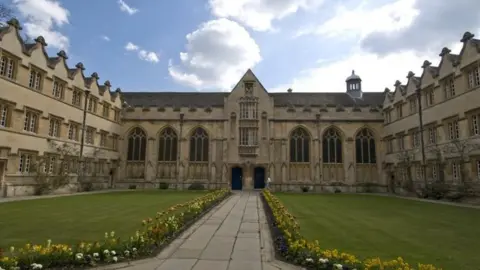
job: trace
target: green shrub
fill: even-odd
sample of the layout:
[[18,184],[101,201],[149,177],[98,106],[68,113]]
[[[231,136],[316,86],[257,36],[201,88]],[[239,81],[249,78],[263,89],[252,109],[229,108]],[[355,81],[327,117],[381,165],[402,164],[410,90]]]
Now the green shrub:
[[165,190],[169,188],[169,184],[164,182],[160,182],[159,185],[159,189]]
[[309,191],[311,189],[307,186],[304,186],[300,189],[303,190],[301,191],[305,193]]
[[128,189],[135,189],[138,187],[135,185],[129,185]]
[[199,182],[195,182],[191,184],[188,188],[188,190],[205,190],[205,188],[203,184]]
[[82,183],[81,185],[81,189],[84,193],[85,192],[93,191],[93,183],[89,182],[85,182],[87,183]]
[[431,184],[428,190],[428,197],[430,198],[439,200],[445,197],[449,191],[449,188],[447,184],[443,183],[434,183],[432,184]]

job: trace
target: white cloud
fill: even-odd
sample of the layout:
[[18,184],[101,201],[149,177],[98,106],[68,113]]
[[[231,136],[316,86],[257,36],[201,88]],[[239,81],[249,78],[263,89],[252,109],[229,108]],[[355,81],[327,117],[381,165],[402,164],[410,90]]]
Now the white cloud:
[[122,0],[118,0],[119,7],[121,11],[128,13],[130,15],[132,15],[138,12],[138,9],[132,7],[128,5]]
[[419,11],[415,9],[414,5],[417,0],[399,0],[374,8],[367,8],[366,1],[353,9],[348,9],[342,5],[338,6],[333,17],[318,26],[312,26],[301,29],[296,33],[297,37],[302,35],[315,34],[333,38],[343,37],[344,38],[360,37],[362,38],[373,32],[391,32],[406,28],[411,25],[415,18],[419,15]]
[[140,48],[136,45],[130,42],[128,42],[125,47],[126,50],[129,51],[135,51],[139,49]]
[[140,48],[139,46],[132,43],[133,42],[129,42],[124,46],[125,50],[130,51],[137,51],[137,54],[140,59],[148,62],[157,63],[159,62],[159,58],[157,54],[157,53],[150,51],[145,50]]
[[200,89],[214,89],[229,90],[249,68],[252,68],[261,61],[260,50],[255,41],[243,27],[237,23],[228,19],[222,18],[223,19],[212,20],[204,23],[196,30],[186,36],[187,42],[186,51],[180,53],[180,58],[181,64],[178,66],[174,65],[173,61],[169,60],[169,74],[177,82]]
[[[406,77],[409,71],[413,71],[417,76],[421,76],[422,72],[422,65],[424,60],[430,60],[434,65],[438,65],[440,58],[438,54],[441,48],[435,48],[439,50],[435,50],[420,54],[412,50],[381,56],[358,49],[355,52],[344,58],[332,61],[322,59],[318,63],[318,67],[301,71],[299,76],[293,79],[291,83],[278,86],[269,91],[285,91],[291,87],[293,91],[304,92],[342,92],[346,91],[345,79],[351,74],[351,70],[354,69],[356,74],[362,78],[362,90],[370,92],[372,91],[377,92],[382,91],[387,87],[392,89],[396,80],[406,83]],[[452,43],[448,47],[452,48],[452,53],[459,53],[463,43]]]
[[[461,7],[464,13],[471,10],[466,23],[463,27],[478,26],[473,19],[478,12],[478,1],[472,0],[462,0],[458,3],[442,2],[431,0],[391,0],[391,2],[381,6],[367,8],[365,4],[349,10],[342,6],[338,8],[335,16],[317,27],[304,28],[296,35],[317,34],[326,43],[331,37],[337,40],[341,37],[345,45],[354,46],[354,52],[341,59],[336,59],[332,61],[320,61],[317,68],[308,69],[303,71],[288,84],[276,87],[275,90],[284,91],[290,86],[295,91],[331,91],[340,92],[346,90],[345,79],[353,68],[363,78],[362,86],[365,91],[381,91],[388,87],[392,90],[395,80],[406,82],[407,71],[412,71],[420,76],[422,71],[421,66],[424,60],[429,60],[436,66],[440,60],[438,54],[444,45],[451,48],[454,53],[458,53],[462,45],[459,41],[463,33],[448,20],[458,21],[460,16],[440,16],[445,13],[456,9],[447,6],[452,5]],[[437,26],[439,20],[444,22],[442,27]],[[441,45],[434,36],[441,37]],[[431,9],[435,7],[441,11],[435,12]],[[368,40],[368,46],[364,43]]]
[[70,14],[68,10],[61,6],[60,2],[53,0],[13,0],[13,4],[15,5],[19,12],[25,19],[24,28],[27,35],[33,38],[35,38],[40,35],[44,37],[47,43],[52,47],[65,50],[69,47],[69,40],[70,39],[55,29],[69,23],[68,18]]
[[103,34],[102,39],[104,39],[106,41],[110,41],[110,38],[108,36],[104,35]]
[[139,58],[148,62],[158,63],[159,62],[159,58],[157,54],[155,52],[151,52],[143,50],[140,50],[138,53]]
[[313,9],[319,6],[323,3],[323,0],[209,0],[209,4],[212,12],[215,16],[234,19],[258,31],[262,31],[273,30],[272,21],[281,19],[296,12],[301,9]]

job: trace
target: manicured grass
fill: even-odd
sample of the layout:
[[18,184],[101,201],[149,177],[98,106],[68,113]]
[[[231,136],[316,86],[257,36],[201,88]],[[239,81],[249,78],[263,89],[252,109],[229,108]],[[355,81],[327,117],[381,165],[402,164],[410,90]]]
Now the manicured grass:
[[129,237],[134,235],[136,230],[141,229],[141,220],[150,217],[154,218],[156,213],[176,204],[181,203],[205,194],[205,191],[186,191],[182,192],[172,191],[159,191],[136,191],[81,195],[0,203],[0,248],[7,248],[12,245],[21,246],[27,243],[44,244],[49,238],[55,243],[66,243],[73,244],[83,241],[91,241],[100,240],[104,237],[104,233],[114,231],[119,237]]
[[336,249],[356,255],[362,259],[369,257],[379,257],[383,259],[393,259],[400,256],[412,263],[430,263],[445,269],[480,269],[479,243],[480,235],[480,209],[475,209],[429,203],[389,197],[349,194],[327,194],[323,195],[305,194],[288,194],[276,193],[278,197],[287,208],[299,221],[302,235],[311,240],[318,240],[322,248],[329,249]]

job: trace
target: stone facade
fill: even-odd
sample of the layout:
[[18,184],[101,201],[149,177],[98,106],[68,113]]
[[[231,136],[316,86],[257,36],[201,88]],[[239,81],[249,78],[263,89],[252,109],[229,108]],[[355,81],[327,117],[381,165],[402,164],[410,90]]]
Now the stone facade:
[[[478,65],[480,53],[478,41],[466,35],[461,55],[443,54],[440,66],[436,68],[425,62],[424,74],[420,77],[410,74],[406,86],[398,82],[394,92],[366,92],[362,90],[361,78],[353,72],[346,80],[346,91],[338,93],[328,92],[304,93],[290,89],[283,93],[269,93],[250,69],[230,92],[130,92],[112,91],[109,81],[100,86],[97,72],[85,78],[83,65],[79,63],[72,69],[66,65],[66,53],[62,51],[55,57],[49,57],[44,50],[47,45],[42,37],[38,37],[33,44],[24,43],[19,34],[20,26],[16,20],[11,20],[8,26],[0,29],[0,51],[2,58],[0,69],[0,188],[3,196],[14,196],[32,193],[36,173],[28,167],[37,159],[46,157],[45,171],[53,175],[63,168],[68,168],[73,188],[83,180],[104,187],[110,186],[125,187],[133,185],[141,187],[158,187],[160,183],[167,183],[172,188],[187,188],[193,183],[200,183],[209,188],[229,187],[233,189],[247,189],[263,188],[268,177],[272,180],[271,187],[277,190],[298,190],[305,187],[318,191],[363,191],[366,185],[385,192],[387,186],[397,184],[405,168],[415,173],[415,163],[423,160],[418,154],[413,155],[412,166],[402,166],[407,150],[396,150],[391,139],[416,127],[425,127],[436,126],[440,144],[442,136],[438,127],[458,119],[459,138],[476,138],[478,127],[471,133],[467,133],[476,121],[480,104]],[[395,108],[417,96],[421,93],[420,103],[412,104],[412,113],[393,118]],[[454,76],[455,92],[446,100],[440,99],[445,80]],[[478,160],[473,156],[469,159],[468,176],[478,175]],[[76,152],[70,155],[56,151],[58,144],[71,146]],[[437,91],[434,104],[424,105],[429,89]],[[85,170],[78,170],[78,161],[84,162]],[[423,112],[423,124],[420,123],[419,111]],[[445,175],[449,175],[448,166],[444,166]],[[84,145],[82,154],[76,153]],[[425,155],[425,165],[430,159]]]
[[[381,163],[383,150],[381,144],[383,121],[380,107],[384,98],[382,93],[361,92],[361,79],[350,78],[347,83],[357,85],[348,93],[297,93],[289,90],[285,93],[269,93],[249,69],[230,93],[176,93],[172,92],[148,93],[122,93],[127,105],[123,116],[125,132],[121,146],[128,147],[121,152],[131,152],[140,147],[140,156],[128,155],[122,168],[125,181],[129,184],[145,181],[169,183],[173,186],[184,188],[195,181],[211,187],[229,187],[246,189],[261,188],[268,177],[272,179],[274,188],[297,189],[303,186],[313,187],[318,190],[332,186],[344,188],[360,183],[370,182],[381,184]],[[356,148],[364,155],[356,158]],[[352,95],[361,95],[358,99]]]
[[423,71],[420,77],[415,76],[412,72],[408,72],[406,84],[396,81],[394,91],[385,90],[386,95],[383,107],[385,122],[383,130],[386,153],[384,163],[385,172],[390,183],[398,186],[410,179],[414,184],[421,185],[431,182],[440,181],[455,185],[463,183],[468,183],[479,190],[480,170],[480,40],[474,39],[472,33],[466,32],[461,39],[463,46],[459,54],[452,54],[448,48],[443,48],[440,54],[440,62],[438,66],[432,66],[431,62],[426,60],[423,64]]
[[[120,91],[110,92],[111,84],[107,81],[100,86],[98,73],[94,72],[90,77],[85,77],[83,64],[79,63],[73,68],[69,68],[66,63],[67,55],[63,50],[55,57],[49,57],[45,52],[46,43],[43,37],[36,38],[35,43],[26,44],[20,37],[18,21],[14,19],[9,21],[7,26],[0,29],[0,149],[0,196],[18,196],[32,194],[34,188],[38,182],[35,171],[41,170],[53,176],[61,170],[69,171],[68,177],[70,184],[59,191],[69,192],[76,189],[79,180],[93,182],[97,186],[106,187],[115,175],[115,171],[120,156],[117,141],[122,132],[122,127],[120,122],[121,106]],[[83,122],[84,110],[86,108],[85,137],[82,159],[85,159],[86,169],[82,179],[77,176]],[[69,147],[63,147],[66,142]]]

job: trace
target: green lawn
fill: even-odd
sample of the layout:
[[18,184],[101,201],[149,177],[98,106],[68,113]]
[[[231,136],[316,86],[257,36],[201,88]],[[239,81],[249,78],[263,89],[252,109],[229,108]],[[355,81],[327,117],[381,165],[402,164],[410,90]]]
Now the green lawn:
[[73,244],[82,241],[94,241],[103,238],[105,232],[115,231],[118,236],[129,237],[133,235],[137,229],[141,228],[141,220],[150,217],[154,218],[157,212],[179,203],[185,202],[196,197],[203,195],[205,191],[186,191],[182,192],[157,190],[159,191],[136,191],[81,195],[0,203],[0,248],[7,248],[12,245],[22,246],[28,242],[33,243],[45,243],[49,238],[55,243],[68,243]]
[[362,259],[377,256],[383,259],[390,259],[401,256],[411,263],[430,263],[448,270],[480,269],[479,243],[480,235],[480,210],[388,197],[364,195],[344,194],[307,195],[277,193],[276,195],[299,221],[302,233],[307,239],[319,241],[322,248],[331,249],[335,248],[356,255]]

